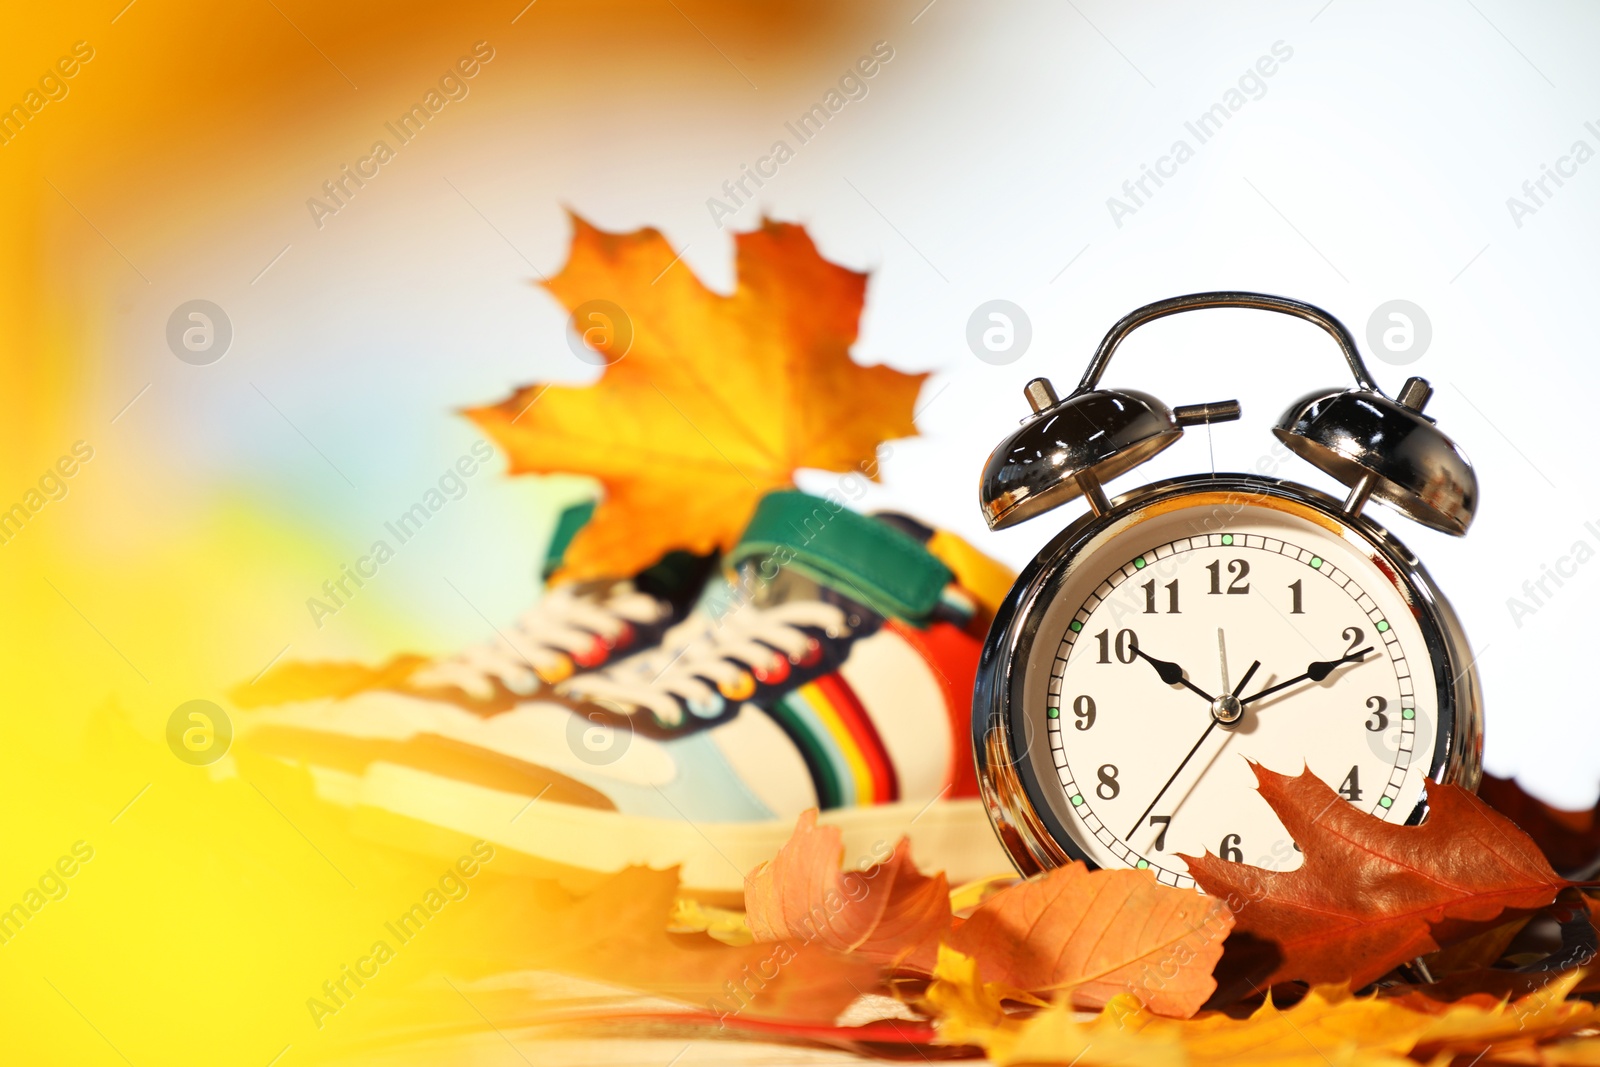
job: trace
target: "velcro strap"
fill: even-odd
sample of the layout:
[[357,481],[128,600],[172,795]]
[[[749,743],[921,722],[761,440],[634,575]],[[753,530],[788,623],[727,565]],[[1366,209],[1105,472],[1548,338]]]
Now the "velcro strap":
[[952,580],[952,572],[913,537],[884,523],[800,491],[784,490],[768,493],[759,504],[741,540],[728,557],[733,567],[756,557],[770,558],[778,567],[791,566],[807,576],[887,617],[892,616],[919,625],[929,618],[940,601],[941,590]]
[[568,506],[559,514],[555,527],[547,546],[541,576],[546,582],[562,565],[565,554],[575,536],[590,520],[596,508],[595,500],[584,500]]

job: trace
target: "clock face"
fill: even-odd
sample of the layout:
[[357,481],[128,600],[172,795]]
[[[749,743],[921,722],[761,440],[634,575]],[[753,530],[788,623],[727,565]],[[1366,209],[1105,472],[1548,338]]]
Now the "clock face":
[[1376,817],[1402,824],[1417,810],[1435,757],[1439,711],[1435,668],[1405,582],[1372,547],[1331,515],[1212,493],[1174,500],[1134,523],[1117,525],[1079,550],[1043,608],[1022,683],[1030,753],[1039,787],[1078,854],[1101,866],[1150,868],[1167,885],[1193,885],[1180,853],[1216,855],[1275,870],[1293,869],[1303,857],[1257,789],[1250,762],[1293,775],[1308,767],[1349,803]]

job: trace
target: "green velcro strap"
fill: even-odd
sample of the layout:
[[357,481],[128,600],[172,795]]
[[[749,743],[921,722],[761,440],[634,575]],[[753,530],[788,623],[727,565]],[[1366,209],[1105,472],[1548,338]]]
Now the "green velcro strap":
[[546,557],[543,564],[541,577],[546,581],[561,566],[566,552],[577,533],[591,518],[596,508],[596,501],[586,500],[569,506],[560,513],[546,550]]
[[769,557],[780,566],[792,566],[803,574],[885,616],[894,616],[916,624],[925,623],[939,603],[942,590],[953,578],[952,572],[913,537],[884,523],[800,491],[785,490],[768,493],[759,504],[741,540],[729,556],[728,563],[735,567],[752,558]]

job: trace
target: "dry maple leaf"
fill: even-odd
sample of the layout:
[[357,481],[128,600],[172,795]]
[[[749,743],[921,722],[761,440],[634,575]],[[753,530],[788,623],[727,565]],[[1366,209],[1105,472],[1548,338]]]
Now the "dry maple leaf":
[[818,826],[816,809],[802,813],[793,834],[774,859],[758,868],[746,879],[745,898],[748,923],[758,941],[797,940],[856,955],[883,964],[893,964],[919,954],[931,964],[939,939],[950,927],[952,918],[947,880],[942,872],[931,877],[921,874],[912,863],[908,839],[901,839],[888,860],[859,871],[841,872],[844,849],[838,826]]
[[1524,996],[1509,1000],[1489,996],[1468,998],[1449,1004],[1430,1004],[1427,997],[1419,992],[1388,998],[1406,1006],[1435,1013],[1435,1021],[1417,1040],[1414,1054],[1430,1056],[1445,1052],[1468,1056],[1479,1054],[1505,1042],[1537,1042],[1562,1037],[1595,1025],[1600,1012],[1593,1004],[1566,999],[1584,977],[1579,970],[1544,976],[1546,981]]
[[1282,953],[1274,968],[1257,983],[1264,987],[1285,980],[1366,985],[1403,962],[1469,936],[1521,912],[1548,904],[1567,883],[1555,874],[1530,838],[1463,788],[1429,783],[1429,817],[1418,827],[1395,826],[1358,810],[1307,770],[1295,777],[1278,774],[1253,763],[1260,791],[1305,855],[1301,868],[1277,873],[1207,855],[1184,858],[1200,887],[1234,907],[1238,931],[1270,942]]
[[[867,276],[823,260],[802,227],[765,220],[759,230],[735,235],[737,283],[731,296],[706,289],[654,228],[621,235],[601,232],[575,216],[568,264],[542,286],[596,331],[596,347],[610,363],[591,386],[529,385],[498,404],[466,412],[508,453],[510,471],[589,474],[604,484],[605,498],[568,549],[562,574],[573,578],[637,572],[673,548],[702,552],[732,545],[762,493],[790,484],[797,467],[876,475],[879,442],[914,435],[913,404],[926,375],[859,365],[851,360]],[[584,307],[605,300],[622,310],[597,320]]]
[[[1054,1065],[1065,1067],[1189,1067],[1191,1059],[1175,1034],[1147,1034],[1104,1023],[1105,1015],[1088,1022],[1066,1004],[1056,1004],[1031,1017],[1007,1021],[982,1036],[986,1063],[999,1067]],[[981,1033],[974,1028],[966,1030],[969,1041],[976,1040]]]
[[1157,1014],[1192,1016],[1217,987],[1211,975],[1234,921],[1222,900],[1158,884],[1149,872],[1129,870],[1090,870],[1077,861],[994,894],[947,938],[954,950],[975,958],[985,981],[1045,996],[1061,992],[1077,1007],[1100,1007],[1117,994],[1132,993]]
[[714,1015],[797,1023],[831,1023],[854,999],[878,986],[878,968],[871,962],[838,954],[824,947],[787,941],[767,944],[729,945],[705,933],[670,933],[679,881],[677,871],[631,867],[604,878],[592,890],[577,897],[544,884],[508,879],[474,887],[474,897],[484,896],[479,906],[464,913],[452,938],[460,957],[454,965],[457,970],[477,974],[538,968],[633,988],[702,1008]]
[[1289,1008],[1280,1008],[1270,997],[1245,1019],[1213,1011],[1189,1020],[1164,1019],[1145,1010],[1130,996],[1115,997],[1098,1016],[1087,1020],[1063,1000],[1034,1015],[1004,1013],[995,990],[978,982],[974,963],[945,948],[928,1001],[940,1010],[939,1032],[944,1041],[980,1046],[995,1065],[1115,1065],[1267,1067],[1398,1067],[1412,1063],[1503,1064],[1585,1063],[1595,1044],[1556,1041],[1592,1025],[1599,1008],[1569,999],[1578,975],[1557,976],[1535,994],[1508,1001],[1489,996],[1443,1005],[1417,995],[1356,997],[1344,986],[1315,986]]
[[[1420,1037],[1436,1026],[1437,1018],[1373,998],[1354,998],[1342,987],[1313,990],[1292,1007],[1282,1010],[1269,1000],[1243,1020],[1214,1011],[1189,1021],[1155,1017],[1127,995],[1115,997],[1098,1016],[1086,1020],[1063,1000],[1032,1016],[995,1017],[982,1000],[961,1000],[953,990],[944,990],[944,1002],[955,1012],[955,1026],[940,1022],[941,1034],[959,1035],[965,1043],[980,1045],[995,1067],[1018,1065],[1192,1067],[1211,1065],[1274,1067],[1411,1067],[1406,1056]],[[954,984],[960,972],[948,972],[944,984]]]
[[1436,1019],[1375,997],[1354,998],[1344,986],[1314,988],[1290,1008],[1279,1008],[1270,997],[1246,1019],[1239,1020],[1220,1013],[1181,1023],[1165,1020],[1150,1020],[1140,1034],[1174,1033],[1181,1040],[1191,1064],[1261,1065],[1265,1067],[1316,1067],[1329,1064],[1366,1065],[1402,1063],[1417,1041],[1436,1024]]

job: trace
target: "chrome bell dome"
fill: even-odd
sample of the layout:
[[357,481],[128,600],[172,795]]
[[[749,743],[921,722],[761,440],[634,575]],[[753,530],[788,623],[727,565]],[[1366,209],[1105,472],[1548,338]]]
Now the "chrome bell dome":
[[1200,405],[1175,411],[1151,395],[1135,390],[1088,390],[1059,401],[1049,380],[1041,378],[1029,382],[1024,392],[1035,411],[991,453],[983,471],[980,493],[985,519],[991,529],[1004,529],[1082,496],[1098,515],[1110,508],[1100,484],[1130,470],[1179,440],[1186,425],[1239,417],[1238,404]]
[[1472,521],[1478,501],[1477,478],[1468,460],[1455,443],[1421,412],[1433,391],[1424,379],[1412,377],[1394,400],[1375,390],[1355,388],[1338,391],[1320,391],[1301,398],[1287,410],[1272,431],[1284,445],[1352,490],[1344,510],[1355,513],[1369,495],[1422,525],[1458,536],[1464,534]]

